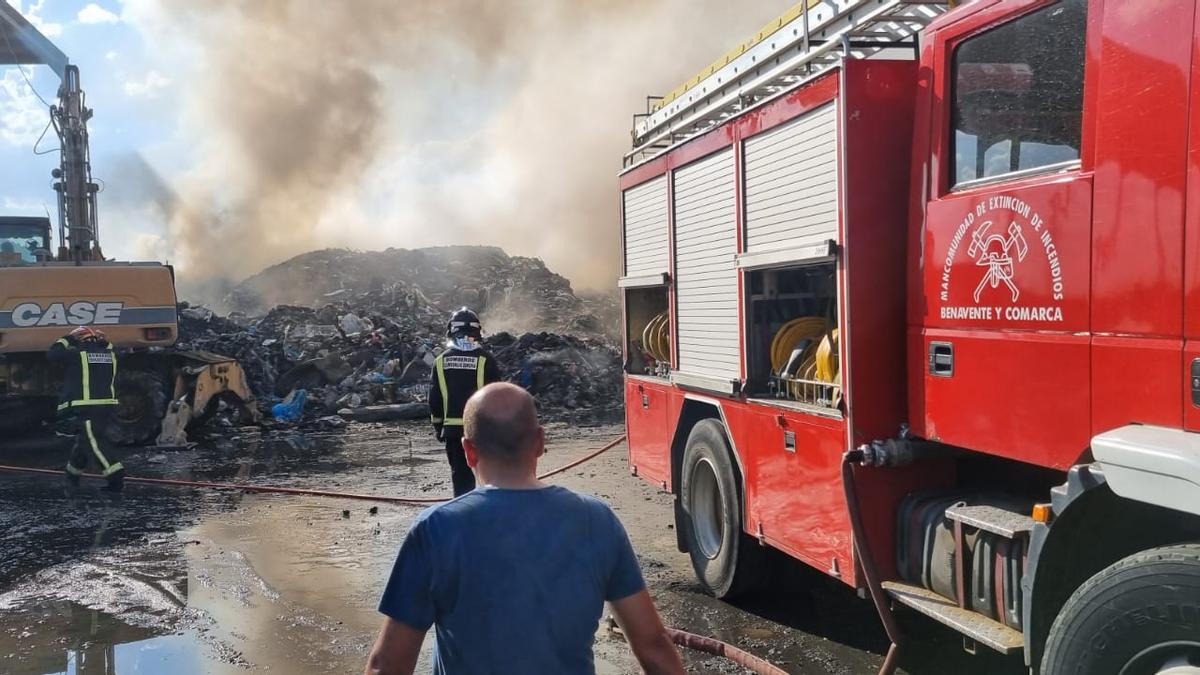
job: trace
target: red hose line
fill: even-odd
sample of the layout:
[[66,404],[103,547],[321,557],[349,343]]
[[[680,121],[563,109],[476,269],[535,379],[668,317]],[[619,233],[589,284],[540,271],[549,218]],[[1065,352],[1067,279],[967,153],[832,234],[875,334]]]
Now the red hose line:
[[[129,483],[229,490],[257,493],[269,493],[324,497],[342,498],[346,499],[398,503],[427,504],[439,503],[448,500],[441,498],[406,498],[350,493],[248,484],[180,480],[126,476],[124,482]],[[0,471],[48,475],[62,475],[64,471],[4,465],[0,465]],[[97,474],[85,473],[83,477],[94,478],[105,478]]]
[[[238,483],[224,483],[127,476],[124,480],[128,483],[243,491],[253,493],[266,493],[321,497],[403,504],[433,504],[449,501],[450,498],[424,498],[398,497],[272,486]],[[622,435],[601,448],[571,463],[540,475],[539,479],[555,475],[592,459],[621,443],[626,438]],[[0,465],[0,471],[15,473],[62,476],[64,471],[20,466]],[[104,478],[100,475],[88,473],[83,475],[90,478]]]
[[668,627],[667,630],[674,644],[690,649],[707,653],[724,658],[740,665],[759,675],[788,675],[787,671],[765,660],[751,654],[737,647],[714,638],[705,637],[684,631]]
[[626,435],[621,435],[601,448],[586,456],[566,465],[539,475],[538,480],[547,478],[566,471],[594,458],[621,443],[626,439]]
[[862,521],[861,508],[854,476],[852,454],[848,451],[843,457],[841,468],[844,494],[847,503],[853,537],[852,543],[871,598],[890,642],[889,648],[877,675],[891,675],[897,670],[902,636],[880,581],[880,578]]
[[[702,636],[670,627],[664,628],[674,644],[681,647],[706,653],[729,660],[748,669],[757,675],[788,675],[787,671],[759,657],[753,655],[731,644],[712,638]],[[609,631],[626,638],[624,632],[610,616]]]

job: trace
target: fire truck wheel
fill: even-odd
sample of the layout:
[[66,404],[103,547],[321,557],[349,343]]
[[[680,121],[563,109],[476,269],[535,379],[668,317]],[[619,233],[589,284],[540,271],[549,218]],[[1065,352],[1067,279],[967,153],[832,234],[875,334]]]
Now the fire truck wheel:
[[152,444],[160,431],[161,423],[169,402],[166,375],[156,370],[122,369],[118,371],[116,386],[119,403],[107,430],[108,440],[115,445],[128,446]]
[[1112,565],[1086,581],[1069,599],[1051,627],[1042,669],[1042,675],[1195,675],[1200,672],[1200,543],[1160,547],[1135,554]]
[[723,426],[717,420],[701,420],[691,431],[684,454],[681,475],[681,497],[684,522],[678,525],[686,537],[690,557],[698,579],[717,598],[733,597],[750,590],[751,582],[763,552],[758,543],[743,533],[739,490],[732,462],[732,454]]

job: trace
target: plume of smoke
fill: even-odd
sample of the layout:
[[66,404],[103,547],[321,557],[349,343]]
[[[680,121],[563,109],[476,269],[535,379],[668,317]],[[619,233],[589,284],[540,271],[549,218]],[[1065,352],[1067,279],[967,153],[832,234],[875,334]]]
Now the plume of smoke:
[[673,86],[786,7],[780,0],[729,3],[718,0],[474,0],[329,2],[325,0],[127,0],[125,15],[143,30],[150,47],[174,64],[182,122],[180,132],[195,161],[187,171],[155,181],[168,244],[183,273],[191,278],[240,278],[300,252],[328,246],[371,248],[467,243],[500,245],[513,254],[538,256],[582,287],[610,286],[618,271],[616,174],[627,146],[630,115],[643,105],[643,97]]

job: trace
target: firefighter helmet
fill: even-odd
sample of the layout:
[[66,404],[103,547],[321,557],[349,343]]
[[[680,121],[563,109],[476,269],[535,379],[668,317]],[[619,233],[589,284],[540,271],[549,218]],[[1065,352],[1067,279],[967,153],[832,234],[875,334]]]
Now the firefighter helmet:
[[68,336],[81,343],[94,342],[101,342],[106,341],[106,337],[104,333],[98,329],[88,326],[79,326],[70,332]]
[[477,338],[481,338],[481,323],[478,315],[472,310],[464,306],[453,312],[447,324],[447,336],[450,338],[462,337],[467,336]]

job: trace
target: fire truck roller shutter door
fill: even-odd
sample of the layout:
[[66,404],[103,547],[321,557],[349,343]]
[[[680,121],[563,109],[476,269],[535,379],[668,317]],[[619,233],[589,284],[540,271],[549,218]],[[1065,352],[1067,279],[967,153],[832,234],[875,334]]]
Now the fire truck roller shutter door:
[[674,176],[676,322],[673,326],[678,366],[677,379],[690,376],[713,381],[730,382],[740,380],[742,373],[740,338],[742,331],[739,313],[737,254],[736,179],[732,149],[726,149],[676,170]]
[[838,154],[836,105],[827,103],[782,126],[749,138],[745,143],[745,220],[747,253],[780,250],[797,250],[831,240],[838,241]]
[[624,277],[630,277],[664,273],[668,271],[668,225],[667,221],[668,205],[665,175],[624,191],[622,196],[624,235]]

